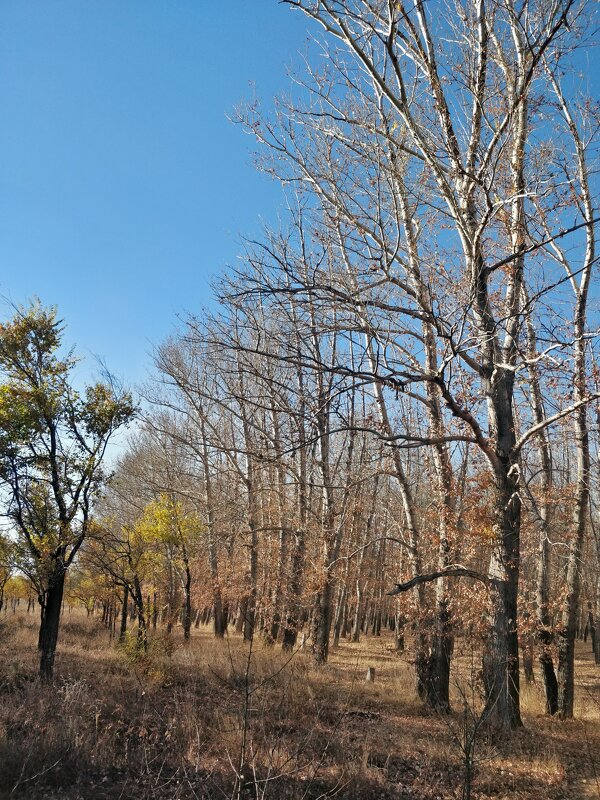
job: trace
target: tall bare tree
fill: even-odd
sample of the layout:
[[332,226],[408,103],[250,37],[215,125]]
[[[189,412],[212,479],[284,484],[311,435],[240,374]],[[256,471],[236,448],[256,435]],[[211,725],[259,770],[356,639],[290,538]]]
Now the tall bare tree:
[[[298,303],[329,303],[338,309],[338,325],[366,333],[376,345],[375,362],[357,370],[347,359],[347,348],[338,348],[337,374],[354,374],[397,392],[414,392],[431,413],[431,430],[421,443],[436,448],[441,486],[449,484],[449,462],[442,448],[450,441],[467,441],[478,447],[489,469],[493,536],[486,582],[489,599],[489,629],[484,662],[489,718],[505,728],[520,725],[517,620],[522,492],[519,454],[535,434],[570,413],[583,420],[589,395],[582,382],[577,397],[540,422],[524,418],[520,432],[515,411],[515,378],[529,363],[523,351],[523,286],[531,287],[530,299],[547,329],[552,327],[549,295],[563,284],[549,266],[545,250],[564,237],[567,226],[593,239],[593,209],[579,180],[581,225],[568,225],[557,201],[543,236],[531,222],[537,215],[536,201],[544,195],[534,168],[544,156],[540,140],[551,132],[548,120],[564,114],[556,70],[575,43],[573,31],[584,23],[582,8],[570,0],[551,4],[474,2],[440,7],[435,15],[424,3],[290,0],[288,4],[312,17],[325,31],[326,60],[321,71],[313,70],[304,82],[307,104],[284,103],[276,122],[249,113],[244,121],[275,157],[265,165],[284,181],[293,181],[313,198],[305,213],[311,220],[311,250],[323,253],[319,266],[307,273],[295,268],[288,251],[268,252],[279,279],[263,267],[253,286],[263,281],[264,293],[286,293]],[[449,563],[448,544],[440,543],[443,568],[436,570],[440,610],[448,590],[441,578],[471,574]],[[553,338],[552,346],[574,349],[586,337],[584,301],[578,319],[563,342]],[[577,123],[565,126],[565,140],[577,144]],[[414,437],[395,430],[396,441],[415,444]],[[543,365],[546,352],[534,357]]]

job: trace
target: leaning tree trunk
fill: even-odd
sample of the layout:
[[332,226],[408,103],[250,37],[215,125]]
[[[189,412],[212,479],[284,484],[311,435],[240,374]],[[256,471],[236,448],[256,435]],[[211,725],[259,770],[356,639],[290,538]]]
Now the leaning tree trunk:
[[42,680],[48,682],[52,681],[56,648],[57,644],[66,571],[60,564],[56,563],[51,573],[45,597],[45,602],[42,615],[39,636],[39,644],[41,652],[39,673]]

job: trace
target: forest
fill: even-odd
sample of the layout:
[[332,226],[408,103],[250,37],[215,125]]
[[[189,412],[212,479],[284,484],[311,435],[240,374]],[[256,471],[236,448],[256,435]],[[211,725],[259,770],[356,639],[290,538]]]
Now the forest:
[[220,271],[209,307],[179,315],[168,338],[154,342],[147,381],[131,387],[103,367],[98,380],[82,381],[67,318],[35,295],[3,314],[0,331],[0,797],[30,798],[207,798],[572,799],[600,797],[600,371],[598,363],[598,99],[588,95],[582,56],[597,44],[597,11],[588,0],[284,0],[287,12],[306,18],[319,51],[294,77],[294,90],[266,112],[254,100],[239,108],[234,121],[254,144],[258,168],[278,182],[284,199],[279,219],[244,241],[238,262]]

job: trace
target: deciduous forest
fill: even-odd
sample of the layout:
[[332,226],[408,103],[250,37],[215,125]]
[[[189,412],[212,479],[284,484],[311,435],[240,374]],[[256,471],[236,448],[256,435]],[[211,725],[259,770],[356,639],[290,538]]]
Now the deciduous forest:
[[129,386],[104,369],[98,381],[82,382],[75,372],[80,359],[60,310],[33,296],[3,315],[0,336],[0,794],[17,798],[365,798],[369,799],[600,798],[600,371],[598,365],[598,101],[586,94],[582,56],[597,44],[597,8],[580,0],[285,0],[286,12],[306,17],[319,53],[294,74],[294,89],[266,113],[256,101],[239,107],[233,121],[252,142],[258,166],[282,186],[281,216],[244,243],[237,263],[221,270],[210,307],[180,314],[167,340],[153,342],[152,366],[143,385]]

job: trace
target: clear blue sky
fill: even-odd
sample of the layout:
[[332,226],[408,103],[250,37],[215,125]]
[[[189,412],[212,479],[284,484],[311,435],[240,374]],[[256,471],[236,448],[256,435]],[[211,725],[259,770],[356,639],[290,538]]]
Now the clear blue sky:
[[[56,304],[68,325],[68,338],[94,369],[92,355],[98,355],[130,385],[142,380],[150,363],[149,352],[174,327],[177,313],[198,309],[210,302],[209,279],[237,257],[242,234],[256,234],[260,218],[273,222],[283,197],[277,184],[255,170],[252,163],[253,140],[226,119],[239,102],[257,95],[267,107],[274,96],[290,87],[286,66],[299,62],[307,46],[307,23],[304,16],[271,0],[0,0],[0,296],[20,304],[37,294],[45,304]],[[595,82],[590,51],[583,52],[577,83]],[[0,318],[10,314],[10,307],[0,301]]]
[[[67,338],[89,362],[93,353],[103,357],[114,372],[132,384],[144,377],[152,343],[159,343],[172,328],[178,311],[195,310],[210,301],[209,278],[238,255],[241,235],[256,233],[260,218],[274,220],[282,197],[277,184],[255,171],[252,162],[253,141],[226,118],[240,101],[257,96],[268,106],[274,95],[289,88],[286,66],[298,62],[308,40],[305,18],[272,0],[0,0],[0,295],[20,304],[37,294],[44,304],[56,304],[68,325]],[[0,301],[0,318],[11,310]]]

